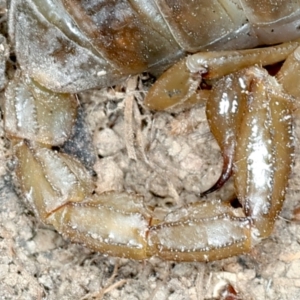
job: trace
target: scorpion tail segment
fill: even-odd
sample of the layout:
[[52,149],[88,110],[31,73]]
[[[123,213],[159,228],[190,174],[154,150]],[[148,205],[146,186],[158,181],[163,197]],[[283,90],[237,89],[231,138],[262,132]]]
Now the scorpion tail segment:
[[163,222],[151,227],[148,235],[149,251],[149,255],[156,255],[166,260],[185,261],[206,261],[217,260],[251,251],[251,231],[250,220],[245,217],[241,209],[234,209],[229,205],[225,203],[215,201],[210,203],[204,202],[197,203],[187,207],[184,207],[167,215]]
[[163,73],[156,83],[151,87],[144,101],[145,106],[152,110],[163,110],[177,108],[181,106],[185,106],[187,107],[196,103],[205,103],[207,99],[206,91],[197,91],[199,88],[202,79],[201,74],[193,74],[187,69],[186,64],[186,58],[185,58]]
[[48,216],[70,201],[74,203],[82,201],[87,194],[91,194],[94,187],[91,177],[82,165],[74,159],[64,154],[57,153],[42,145],[33,142],[21,141],[14,146],[14,151],[18,161],[16,173],[22,189],[28,200],[34,208],[36,212],[45,223],[49,223]]
[[210,188],[202,193],[201,192],[201,197],[215,191],[222,187],[230,177],[232,173],[233,161],[235,151],[236,139],[243,117],[247,108],[247,93],[251,80],[250,76],[247,76],[244,70],[229,75],[222,78],[216,83],[211,91],[209,99],[206,106],[206,113],[208,122],[210,129],[216,140],[221,150],[223,157],[223,167],[221,175],[215,184]]
[[235,183],[237,195],[244,208],[246,215],[250,217],[254,225],[258,229],[259,235],[263,238],[269,236],[273,228],[276,217],[280,213],[286,190],[293,160],[292,114],[291,109],[293,106],[289,97],[284,94],[281,86],[277,83],[275,79],[269,76],[266,71],[253,67],[247,71],[254,75],[248,99],[249,107],[248,111],[243,120],[237,141],[235,161]]
[[222,152],[223,158],[223,166],[221,174],[216,182],[208,189],[200,193],[200,197],[203,197],[218,190],[222,188],[227,181],[229,180],[232,175],[234,153],[235,147],[235,143],[233,143],[227,146],[225,150],[225,151]]
[[69,203],[65,205],[51,215],[50,219],[55,228],[65,236],[76,242],[84,243],[89,248],[111,256],[115,256],[141,260],[147,258],[146,250],[147,248],[147,237],[149,225],[151,221],[151,217],[142,204],[141,198],[131,194],[121,193],[107,193],[109,194],[96,195],[80,203]]
[[80,203],[68,203],[52,214],[49,218],[56,229],[72,240],[81,243],[96,251],[110,255],[135,259],[145,259],[155,256],[168,260],[179,261],[206,261],[220,259],[249,251],[251,247],[251,226],[248,218],[235,216],[232,209],[218,202],[211,204],[198,204],[175,212],[169,215],[163,220],[154,219],[143,206],[137,196],[124,193],[107,193],[109,194],[96,195],[92,198],[87,199]]
[[66,155],[54,152],[39,144],[22,141],[15,145],[14,149],[18,160],[17,175],[24,193],[40,217],[44,222],[52,225],[65,236],[73,240],[84,244],[90,248],[108,255],[138,259],[145,259],[155,255],[164,259],[180,261],[204,261],[220,259],[250,251],[251,246],[251,220],[244,215],[241,209],[234,209],[228,204],[215,201],[211,203],[202,202],[176,210],[158,219],[142,205],[140,197],[124,193],[111,193],[100,195],[93,195],[93,184],[89,175],[77,161]]
[[21,76],[19,72],[6,90],[4,117],[6,134],[11,138],[22,138],[50,145],[58,145],[64,143],[71,134],[73,125],[76,119],[77,107],[77,101],[74,95],[69,94],[55,93],[41,86],[26,76]]

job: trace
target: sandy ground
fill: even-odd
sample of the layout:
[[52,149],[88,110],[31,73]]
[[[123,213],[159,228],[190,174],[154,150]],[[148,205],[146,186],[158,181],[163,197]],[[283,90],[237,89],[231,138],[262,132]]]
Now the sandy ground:
[[[209,263],[173,263],[154,258],[144,261],[114,258],[93,252],[80,245],[73,244],[63,238],[53,229],[42,224],[35,216],[17,187],[14,175],[15,162],[12,156],[8,141],[5,137],[1,120],[0,128],[0,299],[150,299],[192,300],[213,299],[299,299],[300,289],[300,247],[299,222],[293,220],[297,215],[294,210],[300,206],[300,170],[299,123],[295,127],[296,158],[283,210],[276,224],[273,234],[252,250],[249,254]],[[134,77],[127,85],[127,93],[121,88],[90,92],[80,95],[84,115],[86,119],[88,137],[79,148],[86,150],[85,162],[89,166],[93,165],[97,173],[97,192],[112,190],[124,190],[144,195],[146,205],[158,206],[165,209],[196,201],[200,192],[209,187],[217,178],[221,168],[221,157],[217,146],[208,129],[203,106],[199,106],[178,114],[159,113],[153,114],[142,108],[141,101],[144,87],[139,84],[139,92],[128,89],[136,82]],[[229,284],[239,295],[227,296],[222,293]],[[295,119],[300,116],[296,112]]]

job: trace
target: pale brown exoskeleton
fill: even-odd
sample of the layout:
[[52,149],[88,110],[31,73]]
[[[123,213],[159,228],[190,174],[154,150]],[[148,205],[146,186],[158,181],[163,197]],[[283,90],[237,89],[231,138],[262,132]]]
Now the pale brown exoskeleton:
[[[137,0],[133,1],[11,0],[9,7],[9,30],[21,70],[7,88],[5,108],[5,127],[7,136],[11,139],[18,162],[17,176],[26,197],[42,221],[53,226],[65,236],[74,241],[83,243],[92,249],[114,256],[142,259],[154,256],[177,261],[206,261],[220,259],[246,252],[262,239],[270,235],[284,199],[293,160],[292,112],[295,105],[293,100],[300,95],[298,85],[300,70],[298,41],[290,42],[300,37],[300,1],[266,1],[250,0],[196,1]],[[114,192],[98,195],[94,193],[93,181],[83,165],[69,155],[52,151],[52,147],[61,145],[68,139],[76,118],[77,102],[73,93],[92,88],[111,85],[133,74],[148,71],[158,74],[180,58],[181,60],[165,72],[150,90],[144,104],[151,109],[170,109],[183,104],[192,104],[208,96],[207,115],[211,129],[223,152],[224,166],[220,179],[208,192],[218,189],[233,173],[235,181],[236,193],[242,208],[234,208],[227,202],[201,202],[172,211],[163,216],[157,216],[144,206],[141,197],[132,194]],[[272,77],[261,66],[272,64],[286,60],[276,77]],[[201,81],[213,80],[213,90],[204,92],[200,89]],[[284,43],[277,46],[248,50],[237,50],[278,43]],[[217,50],[222,52],[207,52],[207,50]]]

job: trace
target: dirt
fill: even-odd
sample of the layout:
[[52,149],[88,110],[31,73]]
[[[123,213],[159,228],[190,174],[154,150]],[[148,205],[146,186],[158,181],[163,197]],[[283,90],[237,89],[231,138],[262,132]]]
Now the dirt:
[[[296,209],[300,207],[300,149],[299,145],[300,123],[295,125],[295,159],[285,203],[272,235],[257,246],[248,254],[208,263],[177,263],[163,261],[155,257],[145,261],[137,261],[110,257],[90,251],[82,245],[74,244],[62,238],[53,228],[43,225],[33,212],[18,189],[14,173],[15,160],[12,156],[9,142],[5,137],[2,120],[0,130],[0,299],[131,299],[167,299],[174,300],[189,299],[193,300],[212,299],[280,299],[299,300],[300,288],[300,246],[299,223]],[[88,154],[83,160],[89,168],[93,166],[97,173],[97,191],[102,192],[110,190],[125,190],[143,195],[146,204],[166,209],[197,201],[198,195],[212,184],[217,178],[222,166],[222,162],[218,147],[208,129],[203,105],[198,105],[189,110],[175,114],[163,113],[151,113],[142,107],[143,86],[139,84],[139,90],[132,89],[138,79],[132,78],[130,83],[124,83],[127,93],[123,87],[112,88],[84,93],[80,97],[87,126],[87,139],[79,149],[87,150]],[[230,291],[235,295],[230,298],[224,295]],[[296,122],[299,114],[295,112]]]

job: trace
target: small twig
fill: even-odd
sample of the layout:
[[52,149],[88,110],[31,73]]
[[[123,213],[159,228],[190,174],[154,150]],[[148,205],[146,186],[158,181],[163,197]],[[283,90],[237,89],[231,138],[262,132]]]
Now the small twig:
[[112,274],[103,288],[99,291],[92,293],[90,293],[81,298],[80,300],[90,299],[94,299],[101,300],[105,294],[106,294],[110,292],[114,289],[119,287],[123,285],[129,281],[128,279],[123,279],[113,283],[114,278],[117,276],[118,268],[119,265],[117,260],[115,264],[114,269]]

